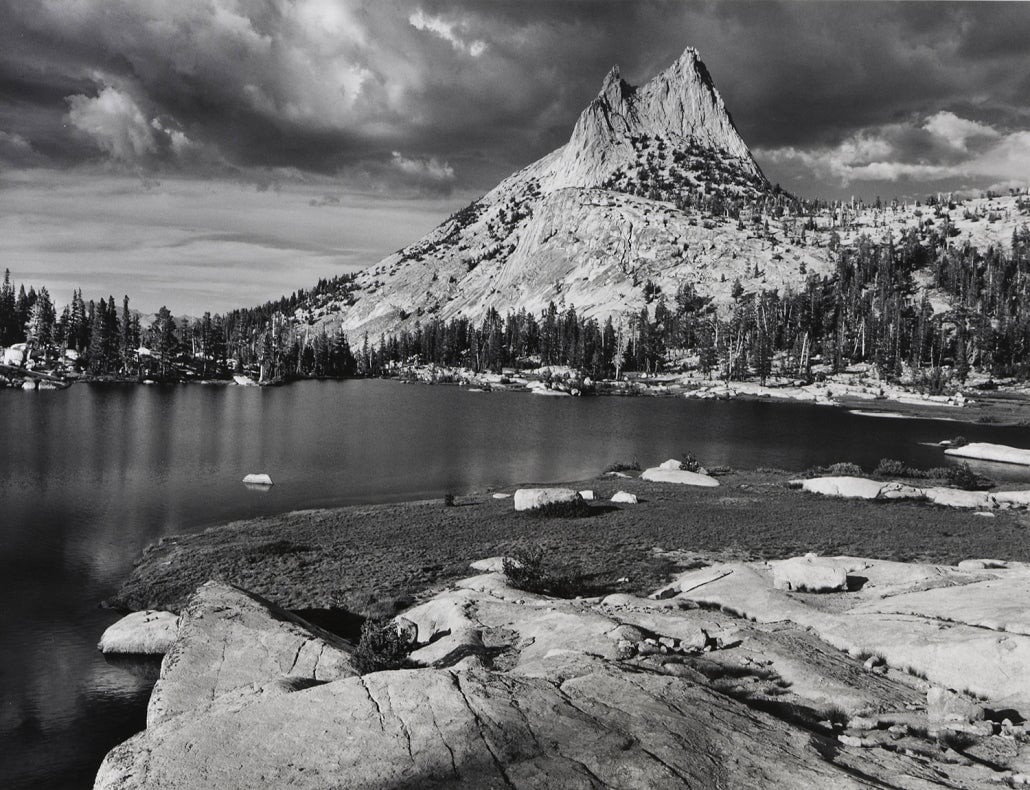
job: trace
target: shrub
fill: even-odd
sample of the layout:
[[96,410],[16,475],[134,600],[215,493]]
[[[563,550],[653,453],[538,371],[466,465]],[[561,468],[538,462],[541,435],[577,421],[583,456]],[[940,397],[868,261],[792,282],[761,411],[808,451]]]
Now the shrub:
[[859,476],[863,474],[862,468],[856,464],[848,462],[838,462],[833,464],[829,468],[830,474],[840,476]]
[[542,546],[537,545],[529,548],[517,548],[503,559],[503,571],[511,587],[532,593],[561,598],[573,598],[586,592],[586,585],[582,572],[578,567],[568,563],[564,563],[556,567],[548,567],[544,562],[545,552]]
[[682,454],[681,469],[692,472],[703,472],[704,468],[699,460],[695,455],[688,451]]
[[874,474],[887,477],[912,477],[911,472],[915,471],[899,460],[885,458],[880,460],[879,464],[874,471]]
[[525,512],[529,515],[550,518],[579,518],[587,516],[593,512],[591,506],[578,495],[574,500],[567,502],[550,502]]
[[407,657],[414,646],[414,641],[410,635],[402,632],[394,622],[385,618],[367,618],[362,626],[360,640],[353,656],[355,669],[361,674],[403,668],[407,663]]
[[455,506],[455,497],[452,493],[448,493],[444,495],[443,502],[445,506],[450,507]]
[[641,467],[638,461],[635,458],[631,463],[619,462],[615,462],[610,464],[604,468],[603,473],[630,471],[640,471]]
[[818,466],[812,467],[801,472],[797,477],[804,478],[811,478],[823,476],[859,476],[863,474],[861,467],[856,464],[848,462],[838,462],[826,467]]
[[992,488],[995,485],[993,481],[976,473],[966,463],[960,466],[948,468],[948,479],[950,483],[964,490],[972,491],[985,490]]
[[957,448],[962,447],[968,444],[968,442],[965,437],[961,436],[957,436],[952,439],[948,443],[951,448]]

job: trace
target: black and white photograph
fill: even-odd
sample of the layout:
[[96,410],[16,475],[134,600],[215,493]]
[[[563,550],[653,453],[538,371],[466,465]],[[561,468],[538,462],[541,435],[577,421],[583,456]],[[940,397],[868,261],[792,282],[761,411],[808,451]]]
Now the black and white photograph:
[[0,787],[4,790],[675,790],[992,790],[1030,786],[1030,74],[1030,2],[843,0],[0,0]]

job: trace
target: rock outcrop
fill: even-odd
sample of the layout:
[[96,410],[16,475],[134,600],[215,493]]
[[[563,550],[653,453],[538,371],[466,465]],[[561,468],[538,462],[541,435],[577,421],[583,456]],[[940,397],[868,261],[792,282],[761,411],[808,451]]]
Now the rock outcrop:
[[1026,611],[1030,611],[1030,567],[1015,562],[1004,568],[956,568],[844,557],[820,558],[825,564],[845,568],[853,591],[832,596],[806,596],[775,588],[776,573],[783,563],[730,563],[684,573],[658,594],[667,599],[689,601],[722,608],[765,623],[788,621],[811,630],[827,643],[850,653],[881,656],[889,665],[911,671],[936,683],[981,695],[1002,704],[1030,712],[1030,638]]
[[351,646],[342,640],[305,622],[259,597],[220,582],[208,582],[199,589],[180,614],[177,638],[163,659],[161,674],[152,694],[147,713],[148,727],[228,695],[235,700],[251,694],[266,695],[355,675],[351,662]]
[[[411,668],[349,677],[342,648],[334,679],[318,670],[332,646],[320,647],[321,661],[298,673],[269,658],[281,654],[280,625],[291,639],[301,627],[267,604],[222,585],[205,585],[193,601],[172,655],[208,655],[201,674],[237,678],[207,694],[181,693],[179,714],[160,717],[107,756],[95,781],[97,790],[212,787],[371,788],[399,787],[522,788],[557,786],[602,788],[829,787],[979,788],[1016,775],[1003,762],[1019,767],[1025,735],[1021,725],[983,720],[987,704],[934,686],[885,664],[854,659],[823,642],[789,614],[807,605],[771,586],[765,566],[733,564],[692,571],[669,586],[675,598],[647,599],[624,594],[584,600],[556,600],[509,588],[499,573],[487,573],[461,581],[401,615],[418,640]],[[851,609],[978,578],[962,570],[840,559],[839,566],[861,567],[868,579],[854,597]],[[934,736],[949,728],[961,732],[992,755],[991,761],[965,759]],[[763,600],[772,608],[754,621],[691,603],[696,600],[732,605],[752,615]],[[176,664],[163,668],[163,690],[191,682]],[[859,613],[826,602],[812,611],[826,617],[859,618]]]

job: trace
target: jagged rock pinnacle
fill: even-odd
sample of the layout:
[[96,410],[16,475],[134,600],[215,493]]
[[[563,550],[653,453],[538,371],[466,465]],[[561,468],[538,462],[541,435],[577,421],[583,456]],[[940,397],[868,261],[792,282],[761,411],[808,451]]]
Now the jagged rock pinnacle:
[[665,140],[670,150],[682,150],[690,146],[708,149],[737,160],[736,165],[750,177],[762,178],[746,144],[737,131],[722,98],[714,86],[711,76],[695,49],[687,48],[671,66],[637,89],[624,81],[617,65],[609,71],[598,95],[581,114],[556,166],[550,188],[601,186],[606,183],[618,169],[628,167],[635,158],[634,140],[645,137]]

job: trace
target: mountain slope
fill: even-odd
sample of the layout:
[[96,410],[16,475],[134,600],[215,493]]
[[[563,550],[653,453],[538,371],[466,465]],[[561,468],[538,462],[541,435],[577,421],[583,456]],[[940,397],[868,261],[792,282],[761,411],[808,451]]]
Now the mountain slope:
[[[477,321],[492,307],[502,313],[523,308],[536,313],[552,301],[560,307],[574,305],[581,316],[603,318],[638,314],[656,287],[670,298],[687,282],[719,303],[728,303],[733,282],[739,278],[747,291],[801,286],[807,276],[831,271],[830,228],[837,217],[808,222],[807,236],[797,218],[797,200],[770,185],[740,135],[696,50],[688,49],[670,67],[639,88],[627,84],[614,67],[605,78],[599,94],[580,114],[567,144],[502,181],[498,186],[414,243],[359,274],[342,297],[300,307],[296,319],[350,335],[389,333],[432,318],[449,319],[462,315]],[[891,221],[872,222],[872,233],[882,236],[898,227],[904,212],[894,212]]]

